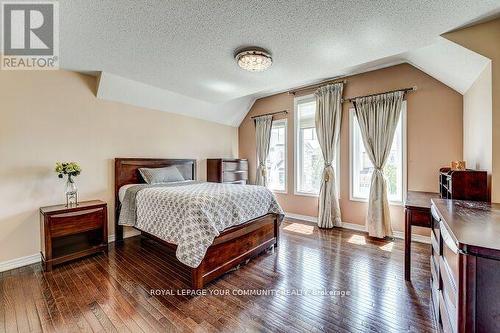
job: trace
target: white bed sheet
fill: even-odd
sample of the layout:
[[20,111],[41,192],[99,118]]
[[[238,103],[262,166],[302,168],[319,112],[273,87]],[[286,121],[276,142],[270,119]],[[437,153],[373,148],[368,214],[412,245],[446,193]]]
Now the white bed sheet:
[[125,196],[125,194],[128,188],[132,187],[140,184],[128,184],[121,187],[120,188],[118,194],[118,196],[120,203],[122,202]]

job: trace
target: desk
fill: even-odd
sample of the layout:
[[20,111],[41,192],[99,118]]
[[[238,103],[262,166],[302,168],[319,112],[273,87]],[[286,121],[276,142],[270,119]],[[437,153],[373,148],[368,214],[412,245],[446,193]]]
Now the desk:
[[411,242],[412,226],[426,227],[431,228],[431,198],[440,198],[439,193],[408,191],[405,203],[405,280],[410,281],[411,263]]

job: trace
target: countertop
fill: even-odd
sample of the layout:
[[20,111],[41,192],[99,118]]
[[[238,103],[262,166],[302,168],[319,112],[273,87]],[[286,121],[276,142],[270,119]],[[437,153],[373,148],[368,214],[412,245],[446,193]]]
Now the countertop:
[[480,250],[492,250],[491,255],[495,256],[500,255],[500,204],[474,201],[454,200],[439,199],[433,198],[432,201],[447,230],[460,250],[466,253],[472,252],[476,253]]

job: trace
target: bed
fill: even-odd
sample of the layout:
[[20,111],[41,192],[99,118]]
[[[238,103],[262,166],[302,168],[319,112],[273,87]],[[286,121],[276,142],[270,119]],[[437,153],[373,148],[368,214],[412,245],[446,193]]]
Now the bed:
[[[210,282],[244,262],[277,245],[279,236],[279,227],[284,215],[277,213],[267,213],[237,225],[231,226],[221,231],[213,240],[206,250],[205,254],[196,267],[177,262],[191,273],[191,288],[200,289]],[[156,168],[174,166],[180,171],[185,180],[196,181],[196,160],[190,159],[161,159],[139,158],[115,158],[115,238],[118,243],[123,240],[124,227],[119,223],[122,206],[123,194],[119,192],[123,186],[131,184],[145,184],[139,172],[139,168]],[[163,245],[166,250],[173,253],[177,251],[178,247],[175,243],[166,241],[164,237],[160,237],[151,232],[145,231],[142,227],[133,226],[140,231],[142,235]],[[191,188],[217,186],[210,183],[204,183],[195,186]],[[245,185],[230,185],[234,186],[247,186]],[[150,190],[161,191],[155,188]],[[246,189],[256,188],[252,186]]]

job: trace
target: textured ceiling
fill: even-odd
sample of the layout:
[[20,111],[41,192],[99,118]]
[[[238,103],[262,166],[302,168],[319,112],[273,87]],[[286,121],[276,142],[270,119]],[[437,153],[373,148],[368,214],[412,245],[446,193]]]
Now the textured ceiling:
[[[60,0],[60,56],[62,68],[85,72],[101,71],[215,105],[221,105],[240,98],[249,100],[259,95],[292,87],[345,73],[346,69],[377,61],[430,45],[443,33],[495,12],[500,8],[500,0],[483,0],[479,1],[461,0],[417,1],[413,0],[277,1],[234,0],[184,1],[93,0],[81,1]],[[273,54],[274,65],[264,73],[249,73],[238,68],[233,58],[235,48],[250,45],[262,46]],[[217,119],[212,115],[206,119]]]

